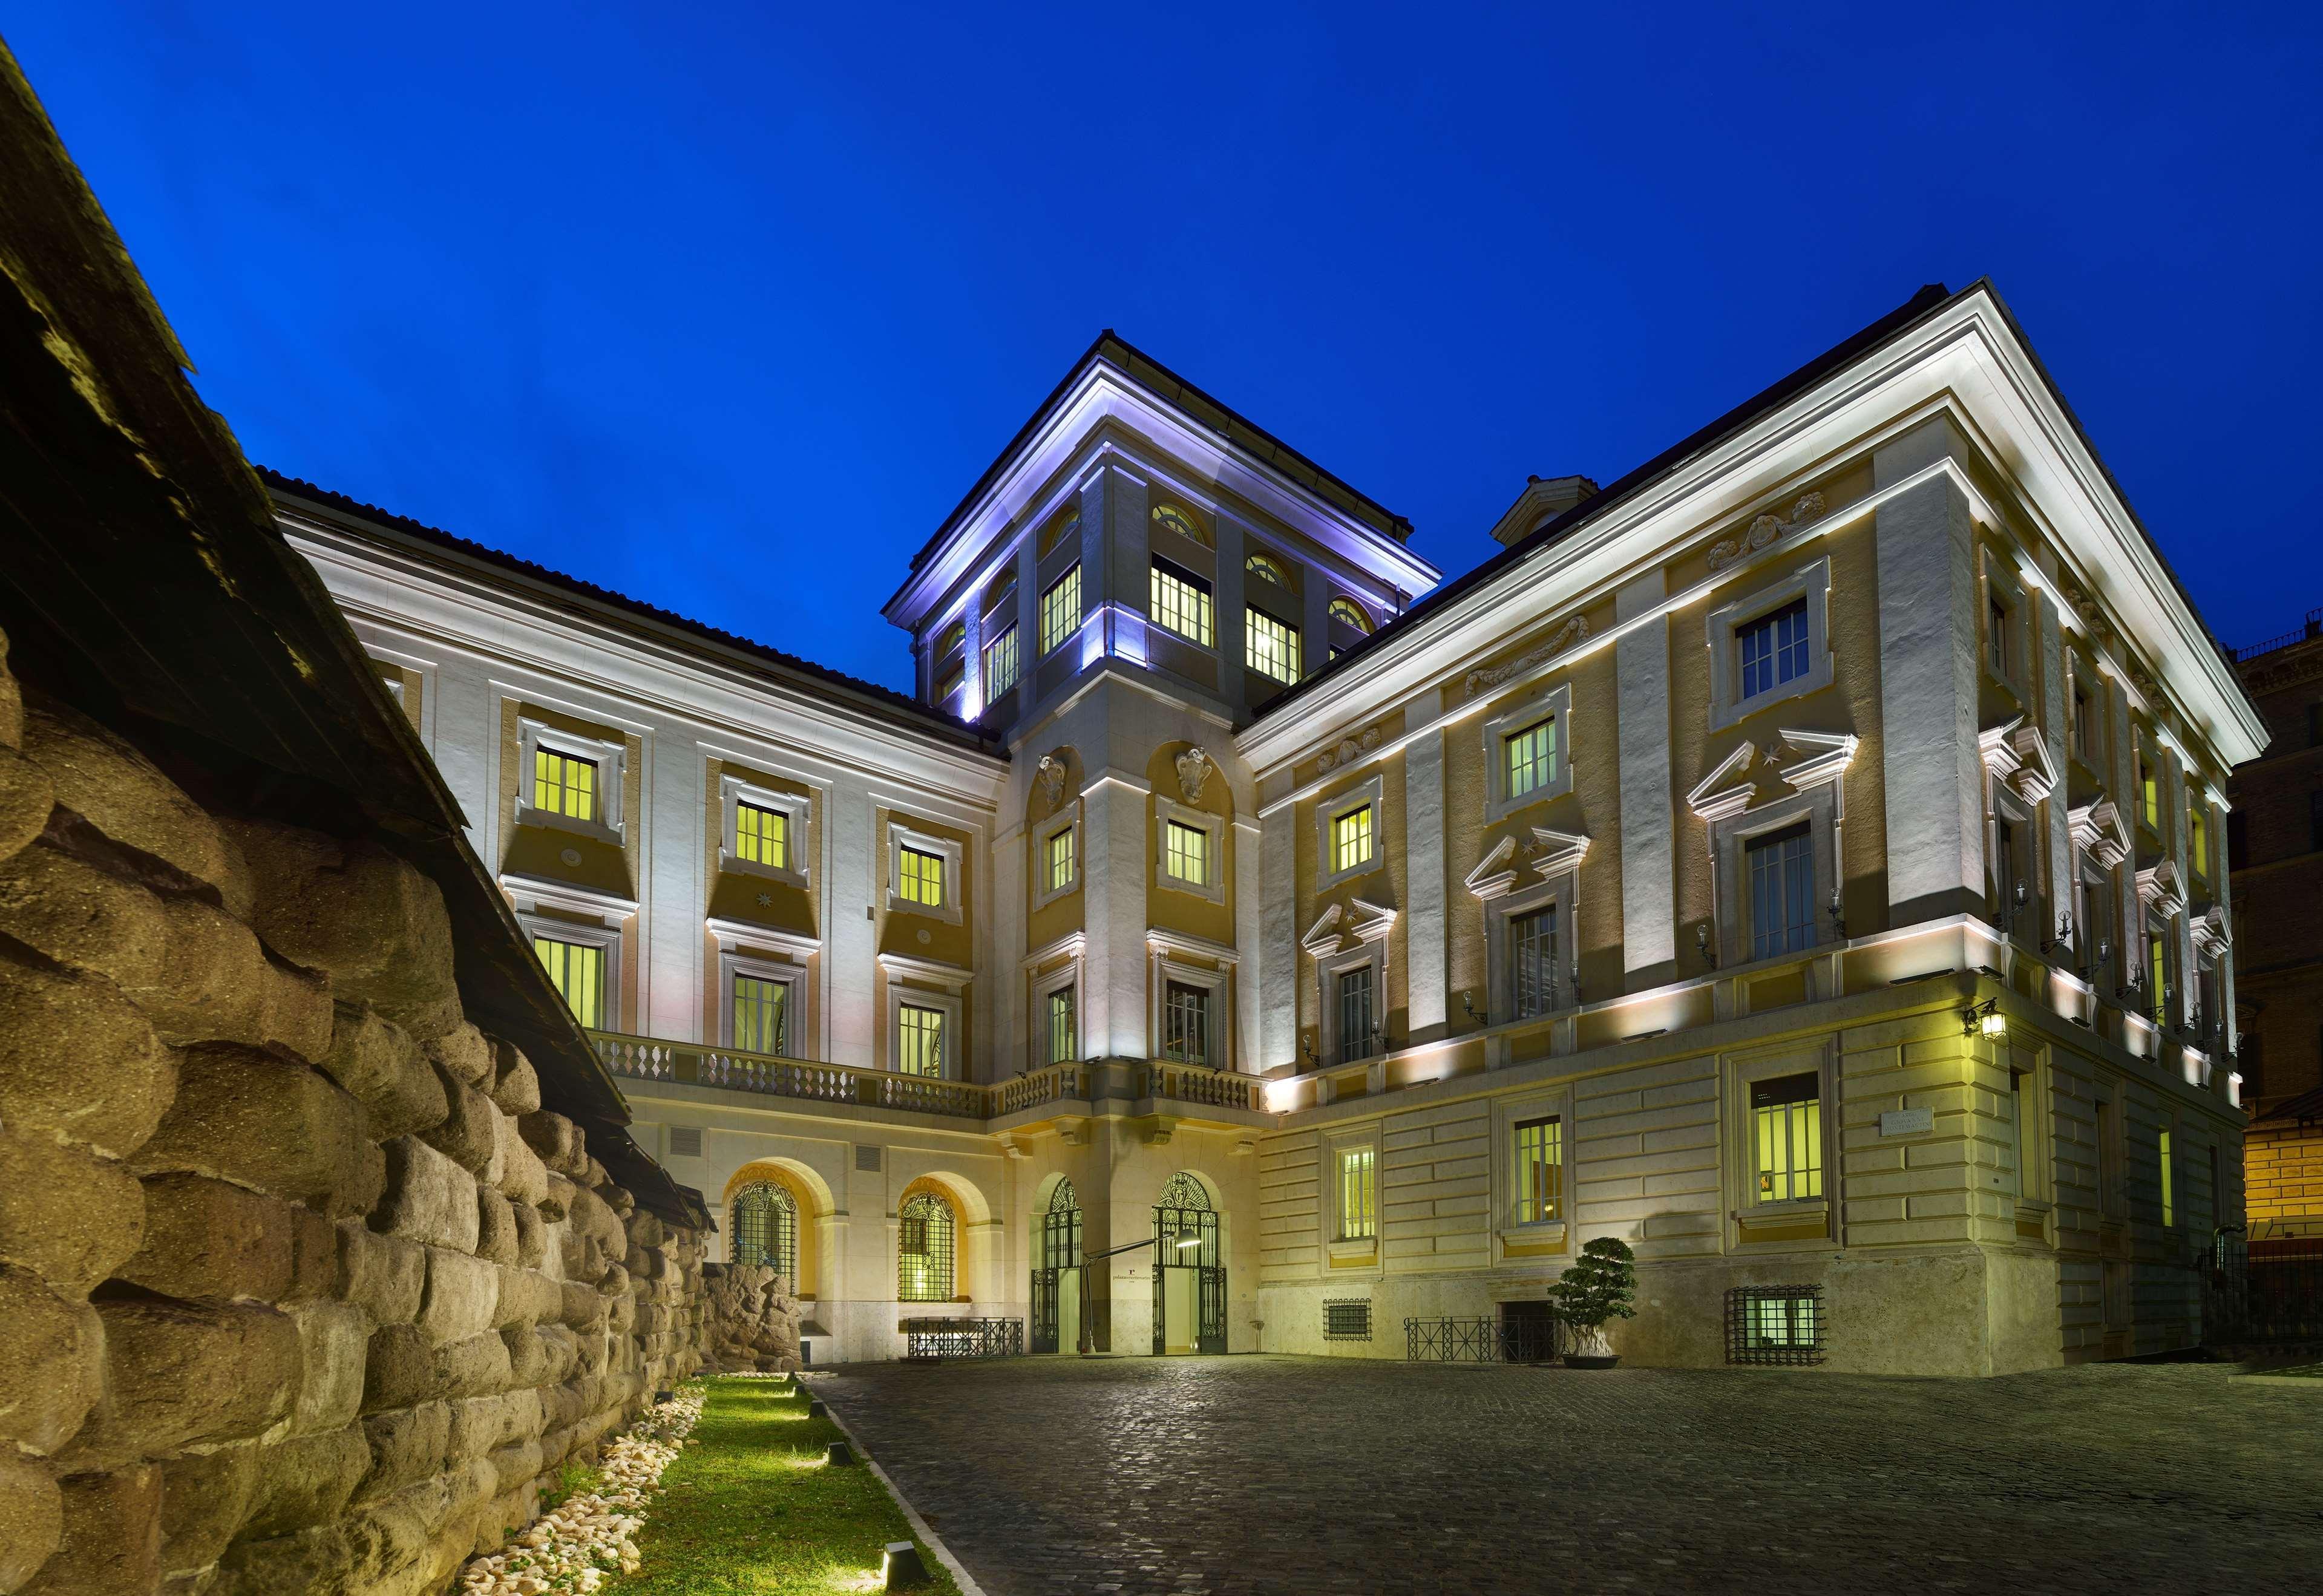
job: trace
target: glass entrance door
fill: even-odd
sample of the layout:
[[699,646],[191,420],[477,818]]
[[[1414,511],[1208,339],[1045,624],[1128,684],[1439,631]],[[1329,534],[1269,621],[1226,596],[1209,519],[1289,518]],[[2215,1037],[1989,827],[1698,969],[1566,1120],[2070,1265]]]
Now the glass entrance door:
[[1226,1350],[1226,1274],[1220,1245],[1218,1217],[1199,1181],[1182,1172],[1172,1177],[1155,1209],[1156,1257],[1154,1270],[1152,1351],[1157,1356],[1176,1353],[1223,1353]]
[[1078,1348],[1079,1327],[1079,1272],[1082,1241],[1081,1216],[1070,1180],[1060,1180],[1045,1212],[1037,1216],[1031,1298],[1030,1351],[1036,1353],[1069,1351]]

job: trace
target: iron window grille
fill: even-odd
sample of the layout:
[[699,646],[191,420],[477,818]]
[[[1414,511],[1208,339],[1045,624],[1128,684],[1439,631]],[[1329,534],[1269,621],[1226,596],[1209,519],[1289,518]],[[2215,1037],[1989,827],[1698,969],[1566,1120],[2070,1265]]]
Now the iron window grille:
[[904,1319],[900,1326],[906,1339],[905,1360],[932,1362],[1020,1356],[1024,1353],[1024,1323],[1021,1318],[925,1317]]
[[923,1192],[907,1199],[899,1214],[898,1249],[898,1299],[905,1301],[948,1301],[953,1298],[954,1219],[950,1206],[939,1197]]
[[1323,1339],[1327,1341],[1369,1342],[1372,1338],[1372,1303],[1367,1299],[1327,1300],[1323,1305],[1324,1314]]
[[1818,1364],[1824,1361],[1826,1351],[1823,1289],[1820,1285],[1787,1285],[1784,1286],[1731,1288],[1726,1293],[1726,1344],[1728,1363],[1797,1366]]
[[1174,1061],[1206,1067],[1208,1063],[1209,989],[1172,982],[1166,986],[1163,1014],[1163,1057]]
[[746,1186],[733,1199],[730,1211],[731,1259],[735,1264],[769,1267],[783,1276],[795,1278],[796,1254],[796,1204],[787,1188],[767,1181]]

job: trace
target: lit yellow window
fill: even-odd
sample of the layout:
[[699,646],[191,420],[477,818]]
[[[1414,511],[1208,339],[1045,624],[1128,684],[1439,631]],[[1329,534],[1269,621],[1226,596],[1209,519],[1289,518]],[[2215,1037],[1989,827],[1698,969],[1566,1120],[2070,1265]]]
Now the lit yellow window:
[[2162,1019],[2166,990],[2166,955],[2164,939],[2157,934],[2148,935],[2148,1002],[2158,1020]]
[[1556,721],[1551,717],[1509,736],[1503,740],[1507,797],[1514,799],[1553,784],[1556,773]]
[[945,903],[945,861],[942,856],[906,847],[899,848],[899,895],[904,902],[941,908]]
[[1206,547],[1212,546],[1212,538],[1195,516],[1174,504],[1164,503],[1154,506],[1150,518],[1157,524],[1174,531],[1190,541]]
[[536,748],[533,807],[546,812],[591,821],[597,818],[596,766],[595,763],[541,748]]
[[1345,872],[1368,863],[1373,856],[1373,820],[1372,805],[1366,804],[1334,818],[1331,825],[1333,873]]
[[1075,564],[1043,592],[1041,602],[1041,647],[1043,656],[1060,647],[1076,633],[1082,620],[1079,565]]
[[899,1006],[899,1056],[897,1067],[902,1073],[935,1078],[945,1077],[945,1015],[942,1011],[905,1004]]
[[1752,1083],[1751,1109],[1755,1169],[1755,1197],[1758,1202],[1780,1202],[1821,1197],[1821,1141],[1819,1085],[1816,1075],[1809,1073]]
[[736,808],[736,853],[739,858],[775,868],[788,868],[787,814],[783,812],[738,801]]
[[1207,885],[1208,876],[1208,835],[1200,828],[1172,820],[1167,823],[1165,854],[1168,874],[1175,879],[1196,885]]
[[1207,582],[1171,562],[1157,557],[1152,563],[1151,573],[1150,610],[1155,622],[1168,630],[1206,647],[1213,642],[1212,595]]
[[1075,877],[1075,833],[1070,826],[1047,839],[1047,889],[1051,892],[1064,891],[1071,885]]
[[786,1053],[788,984],[738,975],[734,983],[734,1045],[738,1050],[779,1055]]
[[1077,1047],[1074,1008],[1075,995],[1073,987],[1066,986],[1051,992],[1048,1000],[1048,1062],[1053,1064],[1070,1061],[1075,1057]]
[[1340,1239],[1363,1239],[1376,1236],[1375,1154],[1371,1147],[1343,1149],[1339,1155],[1341,1196],[1340,1215]]
[[994,700],[1014,688],[1018,679],[1019,667],[1017,628],[1013,623],[990,642],[985,649],[986,696]]
[[2166,1226],[2174,1225],[2174,1175],[2172,1131],[2164,1126],[2158,1133],[2158,1155],[2162,1223]]
[[535,937],[534,947],[551,980],[583,1026],[600,1029],[604,1025],[605,949],[601,947],[570,942],[545,937]]
[[2202,807],[2197,803],[2190,805],[2189,818],[2190,844],[2195,872],[2207,876],[2209,871],[2207,843],[2207,832]]
[[1246,667],[1280,682],[1291,683],[1299,679],[1299,631],[1253,606],[1246,610]]
[[1331,599],[1328,608],[1328,616],[1361,633],[1369,634],[1372,629],[1372,623],[1367,614],[1351,600],[1344,597]]
[[1514,1128],[1514,1170],[1517,1197],[1516,1222],[1522,1225],[1562,1219],[1562,1150],[1561,1122],[1556,1116],[1518,1124]]

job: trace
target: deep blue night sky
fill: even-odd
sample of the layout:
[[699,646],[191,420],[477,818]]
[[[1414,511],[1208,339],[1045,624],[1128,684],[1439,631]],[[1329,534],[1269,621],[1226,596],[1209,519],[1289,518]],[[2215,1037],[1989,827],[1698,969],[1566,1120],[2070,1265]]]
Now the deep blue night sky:
[[1120,333],[1417,524],[1416,546],[1452,573],[1474,564],[1528,472],[1612,478],[1908,297],[1922,282],[1992,276],[2224,640],[2283,631],[2323,598],[2323,491],[2312,465],[2323,180],[2323,6],[1998,8],[1783,6],[1779,23],[1715,8],[1387,6],[888,10],[859,7],[37,3],[11,15],[6,37],[200,368],[199,386],[257,461],[895,686],[909,683],[903,639],[877,617],[914,552],[1102,326]]

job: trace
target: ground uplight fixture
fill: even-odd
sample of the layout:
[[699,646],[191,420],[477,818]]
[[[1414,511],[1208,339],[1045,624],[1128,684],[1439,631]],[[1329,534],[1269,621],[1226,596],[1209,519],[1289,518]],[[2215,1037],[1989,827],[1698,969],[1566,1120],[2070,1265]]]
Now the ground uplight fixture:
[[857,1460],[848,1443],[842,1440],[830,1443],[826,1451],[825,1463],[829,1467],[852,1466]]
[[2007,1033],[2007,1023],[2005,1016],[1997,1011],[1997,1000],[1988,999],[1982,1003],[1971,1005],[1961,1011],[1964,1035],[1980,1035],[1985,1039],[1996,1041],[2005,1039]]
[[890,1591],[922,1586],[931,1582],[931,1576],[916,1546],[908,1540],[885,1544],[883,1557],[884,1589]]
[[827,1406],[822,1400],[811,1399],[809,1403],[808,1417],[811,1420],[822,1419],[827,1417]]

